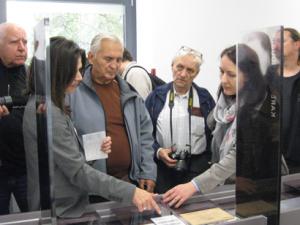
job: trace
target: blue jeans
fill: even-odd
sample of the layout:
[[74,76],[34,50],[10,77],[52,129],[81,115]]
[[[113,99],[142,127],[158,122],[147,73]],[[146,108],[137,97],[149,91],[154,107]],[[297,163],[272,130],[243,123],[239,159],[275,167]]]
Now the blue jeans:
[[0,178],[0,215],[9,214],[9,209],[11,194],[13,194],[19,207],[22,212],[24,212],[28,211],[27,192],[27,184],[26,175],[17,176],[3,175],[1,173]]

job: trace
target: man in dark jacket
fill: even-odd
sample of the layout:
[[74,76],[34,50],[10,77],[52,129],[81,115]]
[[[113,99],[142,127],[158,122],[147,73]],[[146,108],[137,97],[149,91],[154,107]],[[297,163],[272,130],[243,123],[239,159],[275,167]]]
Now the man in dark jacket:
[[146,106],[150,114],[153,124],[153,136],[155,140],[153,147],[156,152],[155,158],[157,162],[158,168],[156,192],[163,193],[172,187],[188,181],[209,168],[209,163],[211,155],[210,152],[211,133],[207,126],[207,116],[214,107],[215,103],[211,95],[207,90],[196,85],[193,81],[199,72],[202,61],[202,55],[195,50],[187,47],[182,47],[174,58],[172,62],[173,82],[164,85],[157,88],[150,94],[146,100]]
[[[23,95],[26,88],[26,72],[24,64],[27,57],[27,38],[24,29],[12,23],[4,23],[0,25],[0,99],[1,97],[0,106],[0,214],[9,214],[9,205],[11,194],[14,194],[19,207],[23,211],[27,211],[27,199],[26,170],[22,128],[23,107],[26,103],[26,97]],[[8,95],[12,98],[7,98]]]

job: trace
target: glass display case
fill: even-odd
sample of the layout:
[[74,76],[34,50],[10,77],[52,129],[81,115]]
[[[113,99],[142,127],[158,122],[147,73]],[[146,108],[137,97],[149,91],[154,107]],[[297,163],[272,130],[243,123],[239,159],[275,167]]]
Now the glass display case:
[[[237,45],[238,92],[237,141],[236,185],[222,185],[210,193],[201,195],[195,195],[187,201],[178,209],[171,208],[161,201],[161,196],[155,197],[163,213],[160,215],[153,211],[138,212],[137,208],[132,204],[122,204],[115,202],[106,202],[88,205],[83,215],[77,218],[56,218],[55,188],[53,181],[53,156],[51,151],[52,141],[51,91],[50,78],[49,37],[48,31],[49,20],[45,19],[35,27],[35,52],[30,70],[33,76],[29,77],[34,85],[33,91],[35,111],[31,121],[23,126],[34,126],[36,137],[36,143],[28,143],[26,152],[28,164],[32,167],[27,173],[29,180],[28,187],[29,201],[34,211],[26,213],[13,214],[0,217],[0,223],[4,225],[13,224],[58,224],[62,225],[73,224],[133,225],[138,224],[144,225],[153,223],[152,218],[172,215],[179,219],[183,224],[193,224],[184,219],[183,214],[218,208],[231,215],[230,220],[215,222],[213,224],[260,225],[273,225],[281,224],[296,225],[300,214],[299,185],[300,175],[287,176],[283,177],[283,184],[281,184],[281,175],[286,173],[281,152],[281,123],[280,116],[281,110],[279,105],[280,99],[280,92],[275,92],[269,85],[266,78],[272,72],[272,68],[277,67],[277,73],[272,75],[282,76],[282,27],[273,27],[255,31],[245,35],[243,40]],[[280,51],[275,54],[274,49],[279,42]],[[29,152],[32,147],[36,147],[36,152]]]
[[[280,134],[281,130],[280,89],[276,95],[268,82],[268,77],[273,76],[281,77],[282,65],[281,52],[275,54],[274,47],[274,40],[282,45],[281,35],[282,31],[282,27],[269,27],[246,34],[241,42],[237,46],[238,89],[239,89],[237,101],[238,108],[237,121],[237,153],[236,166],[236,214],[243,217],[247,217],[261,214],[268,217],[268,224],[279,224],[280,198],[281,166],[281,160],[282,158],[280,150],[281,142]],[[272,74],[273,68],[276,66],[278,74]]]

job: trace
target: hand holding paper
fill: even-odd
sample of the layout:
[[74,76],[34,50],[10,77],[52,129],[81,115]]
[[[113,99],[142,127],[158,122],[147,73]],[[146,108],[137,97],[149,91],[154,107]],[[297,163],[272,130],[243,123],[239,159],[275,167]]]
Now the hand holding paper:
[[[102,145],[103,142],[106,137],[106,135],[105,131],[101,131],[101,132],[90,133],[88,134],[82,135],[83,144],[86,160],[89,161],[100,159],[103,159],[108,157],[107,153],[101,151]],[[104,144],[105,146],[107,145],[105,144]]]

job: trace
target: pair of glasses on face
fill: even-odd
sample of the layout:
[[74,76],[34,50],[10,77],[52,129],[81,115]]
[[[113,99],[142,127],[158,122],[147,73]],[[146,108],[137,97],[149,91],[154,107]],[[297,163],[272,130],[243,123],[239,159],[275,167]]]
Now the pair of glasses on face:
[[195,56],[199,57],[199,58],[201,62],[201,65],[203,61],[203,57],[202,53],[201,53],[198,51],[192,48],[185,46],[181,46],[178,52],[178,55],[189,54],[191,54]]

